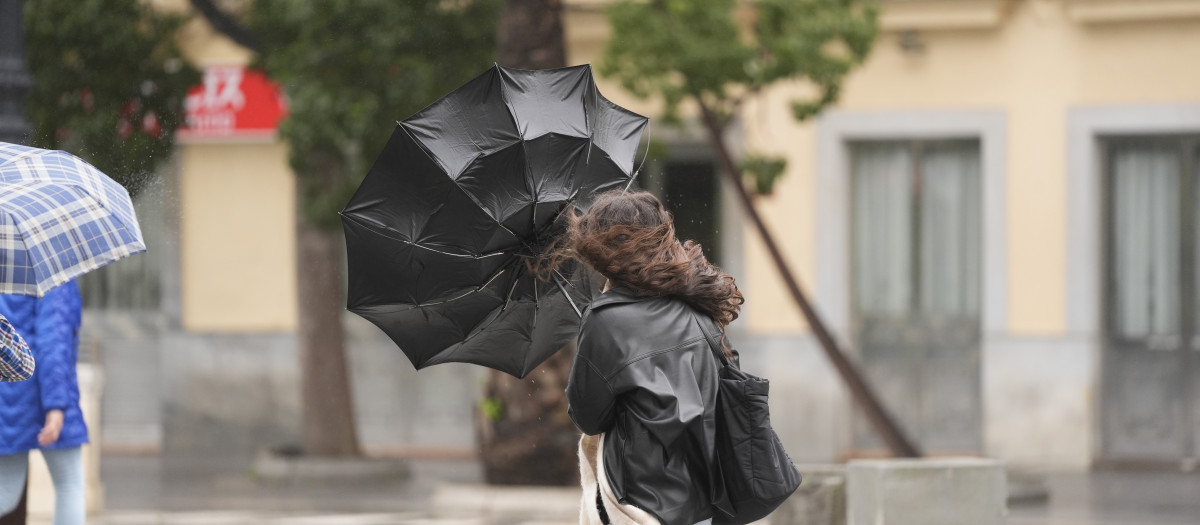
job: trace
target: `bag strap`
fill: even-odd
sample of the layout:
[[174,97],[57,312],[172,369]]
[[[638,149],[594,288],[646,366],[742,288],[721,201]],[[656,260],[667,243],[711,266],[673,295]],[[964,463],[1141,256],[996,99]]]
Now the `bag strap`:
[[731,367],[733,366],[720,344],[714,340],[713,336],[706,331],[698,315],[693,318],[701,332],[705,336],[711,351],[718,361],[720,363],[726,367]]

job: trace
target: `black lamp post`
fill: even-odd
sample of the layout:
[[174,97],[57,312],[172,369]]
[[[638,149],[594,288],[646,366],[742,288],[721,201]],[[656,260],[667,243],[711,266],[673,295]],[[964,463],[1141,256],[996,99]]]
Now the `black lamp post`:
[[0,141],[27,144],[30,139],[31,127],[25,118],[25,101],[33,81],[25,67],[23,33],[23,0],[0,0]]
[[[31,127],[25,118],[25,100],[33,81],[25,68],[23,40],[23,0],[0,0],[0,141],[14,143],[27,144],[30,138]],[[0,525],[11,523],[24,523],[26,518],[26,493],[24,490],[16,508],[8,513],[0,516]]]

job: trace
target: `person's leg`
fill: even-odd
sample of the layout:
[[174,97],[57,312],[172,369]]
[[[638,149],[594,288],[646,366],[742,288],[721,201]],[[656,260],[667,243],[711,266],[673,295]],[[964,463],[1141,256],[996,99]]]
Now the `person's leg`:
[[55,500],[54,525],[83,525],[86,520],[86,508],[83,465],[81,447],[75,447],[61,450],[43,450],[42,453],[52,478],[55,489]]
[[21,501],[26,481],[28,461],[26,452],[9,455],[0,455],[0,515],[6,514],[15,509]]
[[28,490],[28,484],[26,480],[22,494],[16,507],[7,513],[0,516],[0,525],[26,525],[27,521],[27,517],[26,506]]

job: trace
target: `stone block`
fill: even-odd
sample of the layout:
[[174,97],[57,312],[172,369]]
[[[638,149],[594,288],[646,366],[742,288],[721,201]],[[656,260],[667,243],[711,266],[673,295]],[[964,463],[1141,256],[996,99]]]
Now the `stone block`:
[[1005,523],[1007,513],[1006,502],[1006,479],[1003,464],[997,460],[974,458],[941,458],[935,459],[862,460],[849,462],[847,466],[848,525],[997,525]]
[[846,470],[844,465],[810,465],[800,464],[796,465],[803,477],[803,481],[795,493],[767,518],[770,525],[846,525]]

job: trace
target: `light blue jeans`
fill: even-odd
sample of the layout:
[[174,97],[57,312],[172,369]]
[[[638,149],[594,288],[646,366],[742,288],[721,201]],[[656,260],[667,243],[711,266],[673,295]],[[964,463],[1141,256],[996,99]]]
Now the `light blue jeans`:
[[[84,477],[81,447],[74,447],[60,450],[42,450],[55,490],[55,498],[54,525],[83,525],[86,519]],[[28,469],[28,454],[21,453],[10,455],[0,455],[0,515],[13,510],[18,505],[24,487]]]

